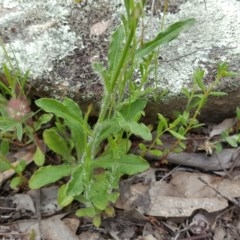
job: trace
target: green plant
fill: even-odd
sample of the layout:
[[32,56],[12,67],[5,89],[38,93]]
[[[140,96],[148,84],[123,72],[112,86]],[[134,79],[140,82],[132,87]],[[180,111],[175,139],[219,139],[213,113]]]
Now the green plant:
[[[148,152],[154,155],[161,157],[166,156],[169,152],[178,151],[183,151],[186,147],[186,136],[192,129],[201,127],[203,124],[199,123],[198,118],[202,108],[203,108],[209,96],[218,97],[222,96],[227,95],[225,92],[215,91],[216,86],[220,83],[221,79],[228,77],[234,77],[239,74],[237,74],[228,70],[228,65],[225,63],[220,63],[217,67],[217,72],[214,80],[208,85],[204,84],[204,70],[199,69],[195,71],[193,79],[194,80],[193,84],[192,89],[184,88],[182,92],[186,96],[187,102],[186,107],[183,113],[178,113],[176,117],[172,123],[169,119],[165,118],[162,114],[158,113],[159,122],[156,131],[156,135],[155,137],[149,146],[143,144],[139,144],[142,151],[142,157]],[[170,133],[176,140],[170,148],[163,150],[159,150],[159,146],[163,145],[161,138],[165,133]],[[233,138],[229,138],[227,132],[224,132],[222,138],[228,141],[232,146],[236,146],[238,139]],[[240,116],[239,110],[237,108],[237,115]],[[218,146],[219,150],[220,148],[219,144]]]
[[26,89],[25,87],[29,72],[23,74],[19,68],[20,67],[15,68],[12,63],[3,43],[0,38],[0,43],[4,52],[7,61],[2,68],[2,74],[0,74],[0,140],[0,163],[1,167],[0,171],[4,171],[9,169],[13,169],[17,173],[17,177],[13,178],[11,184],[14,188],[24,183],[28,183],[22,174],[26,166],[24,160],[20,161],[17,165],[10,164],[6,156],[8,154],[9,148],[15,146],[22,147],[33,143],[36,149],[34,157],[34,160],[37,165],[42,165],[44,162],[44,154],[36,132],[41,128],[42,124],[46,123],[52,118],[52,114],[43,114],[38,120],[34,120],[35,113],[31,111],[30,101],[25,93]]
[[[47,184],[52,183],[64,177],[69,176],[70,180],[59,188],[59,203],[63,206],[70,204],[75,198],[86,206],[75,213],[79,216],[91,216],[95,225],[99,227],[101,220],[101,213],[112,214],[113,210],[110,204],[115,202],[119,196],[118,189],[119,180],[124,175],[131,175],[146,170],[150,165],[140,156],[129,153],[131,143],[130,136],[135,135],[148,141],[152,138],[151,133],[147,126],[139,122],[147,102],[145,96],[149,89],[142,90],[152,69],[151,64],[154,58],[154,52],[160,45],[165,44],[176,38],[183,30],[189,27],[194,23],[194,19],[183,20],[173,24],[164,31],[159,33],[153,40],[147,42],[139,41],[136,33],[139,20],[143,14],[145,1],[125,0],[126,16],[122,15],[122,23],[113,34],[109,47],[107,67],[100,63],[93,63],[93,69],[100,75],[104,85],[104,91],[101,108],[97,122],[93,127],[88,124],[88,118],[91,111],[91,105],[84,115],[79,107],[73,100],[66,98],[61,102],[53,99],[43,98],[36,101],[36,105],[48,113],[53,114],[56,118],[55,126],[44,131],[43,135],[44,141],[50,149],[61,156],[63,160],[63,164],[56,166],[49,165],[41,167],[34,173],[29,182],[30,188],[39,188]],[[134,80],[134,69],[139,69],[141,79],[138,85]]]

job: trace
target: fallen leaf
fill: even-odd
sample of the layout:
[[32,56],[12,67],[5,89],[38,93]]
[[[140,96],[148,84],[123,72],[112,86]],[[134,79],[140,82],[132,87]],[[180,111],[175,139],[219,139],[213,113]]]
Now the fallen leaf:
[[128,210],[134,207],[141,213],[152,216],[169,217],[186,217],[191,215],[196,209],[203,209],[209,213],[221,210],[228,206],[228,200],[230,200],[240,196],[240,179],[229,179],[207,174],[195,173],[180,171],[172,174],[172,178],[168,183],[160,181],[151,182],[147,184],[141,183],[132,184],[129,188],[120,188],[121,196],[115,206],[122,209]]
[[212,130],[209,135],[210,138],[215,137],[213,136],[219,135],[223,132],[234,126],[237,122],[237,118],[236,117],[234,118],[230,118],[226,119],[217,125],[213,126]]

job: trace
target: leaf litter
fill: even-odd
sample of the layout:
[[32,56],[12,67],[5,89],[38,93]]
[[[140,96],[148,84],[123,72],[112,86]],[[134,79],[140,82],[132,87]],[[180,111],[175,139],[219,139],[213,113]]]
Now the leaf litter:
[[[124,179],[120,183],[120,197],[115,206],[115,214],[114,218],[104,217],[100,228],[95,228],[87,218],[77,218],[74,214],[74,205],[67,209],[62,209],[57,202],[57,185],[35,190],[20,192],[16,191],[7,196],[0,196],[0,237],[6,238],[10,236],[19,239],[87,239],[91,240],[100,239],[137,239],[141,240],[170,239],[222,239],[226,236],[230,239],[239,239],[240,231],[239,205],[240,191],[240,176],[238,168],[240,164],[239,157],[239,148],[230,146],[221,138],[222,145],[226,145],[221,152],[217,152],[214,146],[216,139],[220,139],[220,135],[227,131],[230,132],[229,137],[237,136],[235,127],[238,123],[236,118],[231,118],[211,127],[202,138],[192,136],[186,139],[194,146],[190,151],[178,153],[169,153],[164,161],[169,164],[161,164],[161,158],[147,152],[145,157],[152,163],[152,167],[143,173]],[[17,164],[20,159],[26,160],[27,164],[31,164],[33,157],[31,151],[21,151],[12,157]],[[9,170],[0,174],[2,194],[9,178],[13,177],[14,172]],[[134,153],[140,154],[139,150],[133,149]],[[168,141],[164,144],[169,147]]]

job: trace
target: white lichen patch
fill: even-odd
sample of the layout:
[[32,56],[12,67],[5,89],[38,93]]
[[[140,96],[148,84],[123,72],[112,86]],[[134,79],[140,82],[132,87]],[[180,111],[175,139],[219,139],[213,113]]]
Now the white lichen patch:
[[[47,71],[51,71],[53,67],[52,61],[59,58],[63,58],[76,48],[76,41],[81,41],[80,36],[76,36],[75,32],[72,32],[66,20],[71,13],[71,8],[73,5],[73,0],[44,0],[38,0],[34,1],[28,0],[21,1],[9,0],[0,0],[0,12],[7,13],[0,15],[0,31],[1,35],[7,37],[7,40],[3,38],[4,43],[11,60],[13,61],[17,60],[19,66],[22,71],[31,70],[31,76],[34,78],[39,78]],[[2,49],[0,47],[0,64],[6,61],[6,57]],[[14,26],[15,32],[12,31]]]
[[[187,31],[181,34],[178,39],[176,39],[166,46],[161,47],[160,54],[162,60],[159,61],[159,68],[157,76],[158,87],[163,88],[168,88],[172,92],[178,93],[182,88],[192,82],[192,76],[195,70],[199,67],[203,67],[207,74],[208,68],[213,68],[218,62],[227,61],[235,71],[239,71],[239,66],[234,66],[234,62],[240,62],[240,43],[239,39],[240,33],[240,2],[236,0],[208,0],[204,1],[196,0],[189,0],[180,5],[180,11],[176,14],[166,13],[164,25],[166,27],[170,24],[183,19],[194,18],[197,20],[194,26],[193,26]],[[161,18],[159,17],[149,17],[145,34],[148,39],[157,34],[160,29],[161,23]]]

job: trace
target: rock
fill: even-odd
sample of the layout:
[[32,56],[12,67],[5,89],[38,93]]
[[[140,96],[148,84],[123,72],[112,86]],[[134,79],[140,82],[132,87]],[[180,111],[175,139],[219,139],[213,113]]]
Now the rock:
[[[30,77],[29,82],[32,86],[32,94],[61,98],[67,95],[74,99],[84,108],[92,102],[96,110],[93,114],[97,112],[103,88],[101,81],[94,73],[91,68],[92,61],[106,61],[106,54],[111,33],[119,22],[120,15],[123,11],[123,1],[91,0],[83,1],[79,4],[74,3],[73,0],[37,0],[33,2],[29,0],[20,1],[8,0],[0,0],[0,35],[3,40],[9,56],[12,61],[16,58],[19,66],[22,71],[30,70]],[[188,31],[181,34],[179,38],[173,41],[168,45],[161,48],[156,80],[152,74],[148,79],[161,95],[162,89],[168,89],[170,92],[167,98],[160,101],[150,101],[147,108],[147,115],[149,119],[155,118],[157,111],[172,116],[172,110],[180,110],[184,108],[184,100],[179,93],[183,86],[191,87],[193,72],[199,67],[205,68],[206,74],[205,83],[212,82],[217,62],[224,61],[228,62],[232,71],[239,71],[240,55],[240,44],[239,40],[240,30],[240,2],[236,0],[214,0],[202,1],[180,0],[176,1],[170,0],[168,11],[164,17],[164,27],[181,19],[193,17],[197,20],[196,24]],[[223,118],[232,116],[240,101],[239,77],[232,79],[225,79],[218,88],[229,93],[227,97],[211,98],[201,115],[203,121],[219,121]],[[163,1],[152,6],[152,1],[148,0],[145,20],[145,36],[148,41],[159,32],[163,17]],[[0,49],[0,65],[6,60],[3,51]]]

